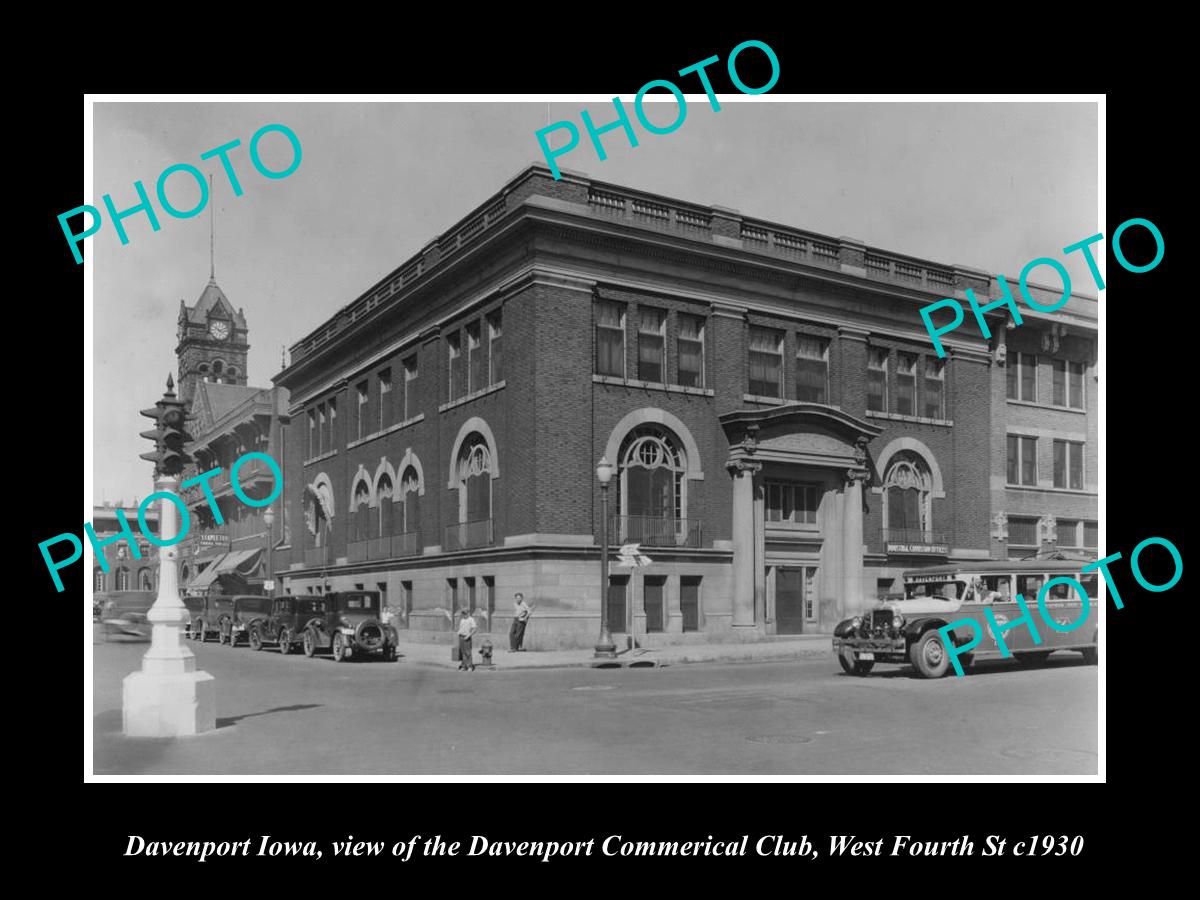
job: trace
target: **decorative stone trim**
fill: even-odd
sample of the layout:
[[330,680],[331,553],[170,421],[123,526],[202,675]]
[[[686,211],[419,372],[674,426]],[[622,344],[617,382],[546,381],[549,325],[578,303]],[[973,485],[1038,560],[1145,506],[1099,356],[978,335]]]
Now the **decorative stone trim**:
[[680,393],[699,396],[715,396],[714,390],[710,389],[643,381],[612,376],[598,375],[594,374],[591,379],[595,383],[640,389],[664,391],[670,393]]
[[943,427],[952,427],[954,424],[953,420],[941,419],[870,410],[866,410],[865,415],[870,418],[876,418],[897,421],[932,425]]
[[403,421],[396,423],[376,432],[347,443],[346,450],[352,449],[384,436],[398,431],[415,424],[424,420],[424,414],[423,413]]
[[743,396],[743,401],[765,404],[776,406],[784,404],[788,402],[785,398],[779,397],[770,397],[745,393]]
[[506,386],[506,381],[502,380],[485,388],[473,392],[464,396],[440,405],[437,412],[441,413],[497,391]]
[[304,466],[308,466],[331,458],[337,455],[337,448],[306,460],[301,464]]

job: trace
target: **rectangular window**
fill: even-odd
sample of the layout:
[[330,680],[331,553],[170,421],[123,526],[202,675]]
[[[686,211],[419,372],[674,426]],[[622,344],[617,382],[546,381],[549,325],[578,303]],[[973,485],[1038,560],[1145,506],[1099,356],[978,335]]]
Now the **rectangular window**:
[[868,353],[867,386],[867,409],[882,412],[886,411],[888,405],[887,398],[887,368],[889,352],[882,348],[869,348]]
[[318,455],[317,418],[316,410],[310,409],[308,412],[308,423],[309,427],[308,438],[308,457],[312,458]]
[[483,357],[481,344],[480,325],[477,321],[469,324],[466,329],[467,337],[467,380],[466,393],[470,394],[484,387]]
[[458,582],[456,578],[447,579],[447,604],[452,613],[457,613],[459,609],[459,603]]
[[330,397],[327,403],[328,414],[327,418],[328,424],[328,439],[325,444],[329,449],[333,450],[336,437],[336,433],[335,429],[337,417],[337,402],[335,397]]
[[414,383],[418,376],[417,357],[414,355],[403,361],[404,375],[404,406],[403,416],[406,421],[416,414],[416,400]]
[[1059,518],[1056,526],[1057,536],[1056,543],[1058,547],[1070,548],[1082,547],[1078,520]]
[[816,622],[818,618],[818,607],[816,601],[816,593],[815,588],[817,571],[817,567],[804,567],[803,572],[804,579],[803,584],[803,613],[805,622]]
[[704,388],[704,320],[699,317],[681,314],[678,318],[678,337],[677,341],[678,367],[677,383],[683,386]]
[[317,451],[318,455],[324,452],[327,445],[325,441],[326,431],[326,417],[324,404],[320,404],[317,410]]
[[1067,406],[1067,361],[1059,359],[1052,359],[1052,404],[1059,406]]
[[749,334],[749,393],[753,395],[780,399],[783,395],[782,384],[783,358],[782,333],[768,329],[751,326]]
[[660,633],[664,631],[665,623],[665,586],[666,580],[664,576],[645,577],[643,588],[645,623],[646,633]]
[[647,307],[639,307],[638,312],[638,376],[642,381],[661,383],[665,382],[665,325],[666,315],[664,311]]
[[895,404],[894,412],[903,415],[915,415],[916,385],[916,376],[915,372],[917,358],[914,354],[904,353],[897,353]]
[[498,311],[488,318],[489,340],[489,383],[495,385],[503,380],[502,330],[501,313]]
[[1098,522],[1085,521],[1083,524],[1083,546],[1088,549],[1095,550],[1098,546]]
[[625,372],[625,351],[624,347],[625,325],[625,314],[623,305],[607,301],[597,300],[594,305],[595,313],[596,343],[596,374],[624,378]]
[[820,496],[819,486],[782,482],[766,482],[766,517],[768,522],[815,525]]
[[456,372],[461,351],[460,339],[457,334],[447,336],[446,341],[448,352],[447,385],[448,395],[448,401],[452,401],[458,398],[456,378]]
[[1007,484],[1037,486],[1037,441],[1036,437],[1031,437],[1009,434],[1007,438]]
[[379,374],[379,429],[381,430],[391,424],[390,420],[391,404],[391,394],[392,384],[390,368],[382,370]]
[[945,382],[944,361],[931,357],[926,357],[924,361],[924,383],[922,393],[923,408],[925,417],[940,420],[945,419]]
[[680,576],[680,605],[682,632],[696,632],[700,630],[700,592],[701,578],[697,576]]
[[828,404],[828,356],[829,342],[822,338],[797,334],[797,343],[796,376],[796,397],[797,401]]
[[401,581],[401,599],[403,611],[403,623],[404,627],[409,627],[410,617],[413,607],[413,581]]
[[485,610],[487,614],[484,621],[482,630],[490,632],[496,606],[495,581],[494,576],[483,576],[484,588],[484,600],[486,604]]
[[1055,487],[1076,490],[1083,490],[1083,444],[1079,442],[1073,442],[1061,440],[1053,440],[1053,475]]
[[1030,402],[1037,402],[1037,356],[1025,353],[1018,352],[1010,355],[1006,377],[1008,398]]
[[1038,528],[1039,520],[1035,517],[1023,517],[1009,516],[1008,521],[1008,541],[1010,546],[1036,547],[1039,545]]
[[464,583],[466,590],[466,604],[464,608],[474,613],[476,609],[476,580],[472,577],[465,577]]
[[1085,409],[1084,398],[1084,381],[1085,367],[1084,363],[1070,362],[1069,367],[1068,394],[1068,407],[1080,409]]
[[369,399],[367,382],[364,381],[357,385],[357,438],[361,439],[368,433],[366,427],[368,399]]

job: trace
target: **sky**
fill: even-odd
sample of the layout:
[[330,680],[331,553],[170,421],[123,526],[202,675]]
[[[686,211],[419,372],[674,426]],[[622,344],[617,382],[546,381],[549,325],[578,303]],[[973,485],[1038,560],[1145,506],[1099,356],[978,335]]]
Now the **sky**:
[[[234,306],[243,308],[249,328],[249,384],[265,387],[280,369],[281,352],[481,204],[526,166],[543,159],[533,132],[550,122],[571,119],[579,128],[581,108],[600,126],[614,118],[611,101],[590,102],[96,103],[93,108],[93,197],[80,200],[102,209],[106,192],[120,211],[138,203],[133,183],[141,179],[155,206],[162,228],[155,233],[143,213],[123,220],[130,242],[123,247],[108,220],[84,246],[94,261],[93,408],[95,501],[131,500],[151,493],[151,465],[137,458],[150,444],[137,435],[151,424],[137,413],[161,397],[168,372],[176,375],[175,340],[179,300],[194,304],[209,279],[211,211],[216,280]],[[1079,292],[1097,295],[1080,253],[1063,259],[1061,248],[1102,230],[1097,216],[1098,118],[1096,103],[810,103],[722,96],[716,113],[702,94],[688,97],[687,117],[674,133],[653,136],[635,124],[640,146],[630,148],[620,129],[603,136],[608,159],[599,161],[586,137],[557,164],[593,178],[826,234],[853,237],[884,250],[1014,275],[1031,259],[1047,255],[1064,261]],[[185,220],[165,215],[153,194],[159,173],[175,163],[188,163],[213,176],[213,194],[202,214]],[[291,127],[303,147],[301,164],[290,176],[272,181],[258,174],[247,155],[250,138],[263,124]],[[201,161],[200,154],[235,139],[242,145],[229,153],[245,193],[236,197],[218,159]],[[168,198],[180,210],[195,206],[200,189],[184,174],[168,180]],[[260,144],[264,165],[283,170],[292,154],[282,135],[270,134]],[[666,125],[676,110],[665,106],[650,111],[651,121]],[[1051,270],[1039,267],[1033,279],[1045,281]]]

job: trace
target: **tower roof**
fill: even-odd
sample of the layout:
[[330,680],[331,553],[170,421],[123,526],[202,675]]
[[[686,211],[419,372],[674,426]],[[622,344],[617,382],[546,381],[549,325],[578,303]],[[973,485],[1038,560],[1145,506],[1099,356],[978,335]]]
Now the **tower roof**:
[[239,328],[246,328],[246,323],[243,315],[234,308],[222,290],[217,284],[211,277],[195,305],[191,307],[184,307],[187,313],[188,320],[193,323],[204,323],[212,312],[218,309],[228,318],[234,321]]

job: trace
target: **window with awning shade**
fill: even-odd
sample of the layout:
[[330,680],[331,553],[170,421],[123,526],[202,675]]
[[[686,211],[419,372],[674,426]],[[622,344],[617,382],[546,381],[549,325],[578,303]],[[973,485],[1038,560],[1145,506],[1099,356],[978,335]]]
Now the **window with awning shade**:
[[601,300],[597,300],[594,305],[596,352],[596,374],[619,377],[624,377],[625,372],[624,328],[625,330],[624,307],[620,304]]
[[683,386],[700,388],[704,387],[704,320],[699,317],[681,314],[678,318],[678,336],[677,340],[678,368],[677,383]]
[[796,384],[797,388],[796,399],[800,401],[818,403],[828,403],[828,356],[829,342],[823,338],[797,334]]
[[783,397],[783,360],[782,333],[765,328],[751,327],[749,331],[749,349],[748,353],[749,373],[749,393],[758,396],[777,398]]
[[666,316],[665,311],[648,307],[639,307],[638,312],[638,379],[662,384],[665,380],[665,326]]

